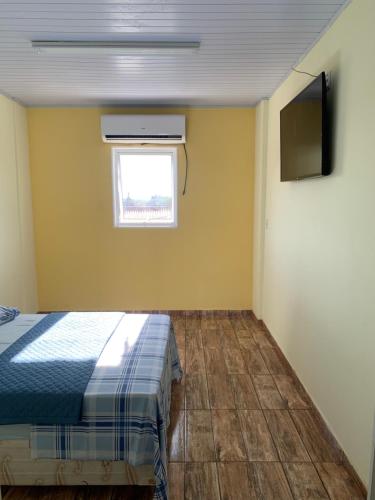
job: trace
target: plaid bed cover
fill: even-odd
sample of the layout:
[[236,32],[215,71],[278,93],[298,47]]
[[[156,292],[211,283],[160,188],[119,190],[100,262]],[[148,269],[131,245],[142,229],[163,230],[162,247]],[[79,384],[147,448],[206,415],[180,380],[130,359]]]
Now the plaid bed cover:
[[182,374],[172,325],[169,316],[163,315],[133,314],[125,314],[101,355],[85,392],[82,413],[82,422],[77,425],[55,425],[47,426],[35,425],[31,427],[31,449],[33,458],[45,458],[75,460],[94,460],[125,461],[133,466],[146,465],[154,465],[156,485],[154,498],[158,500],[168,500],[167,478],[166,433],[169,424],[170,392],[172,379],[180,379]]

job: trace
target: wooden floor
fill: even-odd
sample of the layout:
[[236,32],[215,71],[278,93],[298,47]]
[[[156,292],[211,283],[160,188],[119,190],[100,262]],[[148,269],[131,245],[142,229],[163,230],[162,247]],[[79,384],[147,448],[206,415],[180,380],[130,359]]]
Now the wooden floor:
[[[327,430],[306,393],[270,335],[247,313],[208,313],[202,314],[173,314],[174,325],[181,359],[185,374],[181,384],[174,384],[172,394],[171,423],[169,431],[169,472],[170,500],[285,500],[314,499],[353,500],[365,498],[363,490],[348,468],[341,451]],[[19,488],[7,489],[4,500],[39,499],[102,499],[144,500],[153,498],[149,488],[120,487],[112,488],[96,487],[68,488]]]

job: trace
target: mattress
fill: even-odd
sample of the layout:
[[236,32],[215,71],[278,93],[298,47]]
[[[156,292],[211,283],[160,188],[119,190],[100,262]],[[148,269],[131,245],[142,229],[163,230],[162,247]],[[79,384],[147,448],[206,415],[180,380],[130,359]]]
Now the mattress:
[[[7,349],[10,345],[16,341],[46,316],[45,314],[21,314],[12,321],[0,326],[0,354]],[[21,440],[30,439],[31,426],[26,424],[21,424],[17,425],[0,425],[0,441],[9,440]]]

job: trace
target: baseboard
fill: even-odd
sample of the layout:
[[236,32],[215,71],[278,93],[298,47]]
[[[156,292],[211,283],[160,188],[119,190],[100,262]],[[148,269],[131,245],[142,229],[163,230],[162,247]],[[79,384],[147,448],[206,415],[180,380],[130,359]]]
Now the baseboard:
[[[310,398],[312,405],[312,409],[318,419],[322,434],[329,439],[330,443],[337,449],[339,450],[342,458],[342,464],[347,468],[349,473],[354,477],[363,495],[367,498],[367,489],[362,480],[348,458],[342,447],[320,412],[317,405],[312,399],[309,392],[306,391]],[[300,382],[303,385],[299,377],[291,365],[270,331],[263,320],[259,320],[252,310],[250,314],[256,324],[268,333],[273,340],[283,358],[295,376]]]
[[[125,313],[144,314],[168,314],[174,317],[181,316],[198,316],[213,315],[218,318],[233,315],[239,315],[252,316],[253,312],[249,309],[202,309],[180,310],[161,309],[157,310],[145,309],[135,309],[133,310],[125,310],[121,311]],[[56,312],[70,312],[67,310],[42,310],[37,312],[40,314],[48,314]],[[75,309],[74,312],[88,312],[88,310],[84,311],[83,310]],[[101,312],[111,312],[109,309]],[[99,310],[95,310],[96,313]],[[116,312],[119,311],[117,308]]]

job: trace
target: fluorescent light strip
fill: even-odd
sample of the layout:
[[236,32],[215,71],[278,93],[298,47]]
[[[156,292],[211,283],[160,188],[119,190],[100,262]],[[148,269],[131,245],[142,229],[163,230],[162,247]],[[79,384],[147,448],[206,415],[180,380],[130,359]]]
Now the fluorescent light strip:
[[70,54],[74,53],[79,54],[112,54],[123,55],[143,53],[152,54],[174,54],[184,52],[195,52],[200,46],[200,41],[121,41],[117,42],[103,41],[31,41],[32,47],[39,53],[53,53]]

